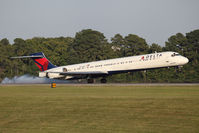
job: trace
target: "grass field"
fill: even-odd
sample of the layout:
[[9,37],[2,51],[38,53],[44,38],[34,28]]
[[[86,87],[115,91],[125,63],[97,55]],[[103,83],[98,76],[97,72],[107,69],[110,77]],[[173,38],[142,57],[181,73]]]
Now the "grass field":
[[58,84],[57,88],[51,88],[45,85],[39,86],[0,86],[0,133],[81,133],[124,133],[128,132],[130,133],[134,132],[139,133],[160,133],[164,132],[171,133],[194,133],[199,132],[199,86],[125,86],[59,86]]

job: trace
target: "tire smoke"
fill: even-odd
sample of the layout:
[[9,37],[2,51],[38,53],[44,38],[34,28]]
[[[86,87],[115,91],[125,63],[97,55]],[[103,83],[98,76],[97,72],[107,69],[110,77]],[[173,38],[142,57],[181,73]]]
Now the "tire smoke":
[[62,80],[54,79],[42,78],[26,74],[27,75],[17,76],[16,76],[12,78],[7,78],[7,77],[2,80],[1,84],[48,84],[52,82],[61,83],[73,83],[70,81]]

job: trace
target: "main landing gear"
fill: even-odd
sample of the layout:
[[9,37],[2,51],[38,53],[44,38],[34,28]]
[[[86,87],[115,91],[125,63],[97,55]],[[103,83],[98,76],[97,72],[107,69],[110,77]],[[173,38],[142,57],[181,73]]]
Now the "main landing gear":
[[[87,79],[87,83],[91,83],[89,84],[94,83],[94,79],[90,78],[91,79]],[[103,78],[99,81],[102,83],[107,83],[107,80],[104,78]]]
[[87,79],[87,83],[94,83],[94,79]]
[[107,83],[107,80],[104,78],[103,78],[99,81],[102,83]]

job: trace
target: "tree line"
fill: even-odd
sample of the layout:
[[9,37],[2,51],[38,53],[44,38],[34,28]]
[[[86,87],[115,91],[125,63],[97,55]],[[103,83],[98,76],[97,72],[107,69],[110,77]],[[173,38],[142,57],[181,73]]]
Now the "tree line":
[[189,63],[179,70],[173,67],[168,69],[168,68],[157,69],[144,71],[135,72],[112,75],[108,77],[108,82],[171,82],[199,82],[199,63],[198,65],[199,57],[199,31],[198,29],[185,34],[179,33],[168,38],[164,47],[154,43],[150,45],[146,42],[144,38],[131,34],[124,36],[117,34],[108,41],[103,33],[90,29],[86,29],[76,33],[75,37],[65,37],[51,38],[35,37],[31,39],[24,40],[20,38],[14,39],[14,43],[12,44],[5,38],[0,41],[0,81],[6,77],[12,78],[17,75],[18,76],[26,74],[37,75],[39,70],[31,59],[9,59],[13,56],[26,55],[42,51],[49,60],[54,64],[59,66],[80,63],[84,62],[101,60],[122,57],[144,54],[166,51],[173,51],[177,52],[186,57],[189,58]]

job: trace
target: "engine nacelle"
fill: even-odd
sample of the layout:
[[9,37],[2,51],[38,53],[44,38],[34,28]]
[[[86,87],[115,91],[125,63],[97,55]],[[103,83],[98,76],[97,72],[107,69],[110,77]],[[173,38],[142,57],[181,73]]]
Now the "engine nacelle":
[[46,77],[47,73],[46,75],[46,72],[39,72],[39,77]]
[[48,73],[47,72],[46,77],[51,78],[60,78],[64,76],[62,75],[61,75],[58,73]]
[[39,77],[43,77],[52,78],[61,78],[65,76],[58,74],[60,73],[56,73],[44,72],[39,72]]
[[68,80],[74,78],[74,76],[66,76],[65,79]]

